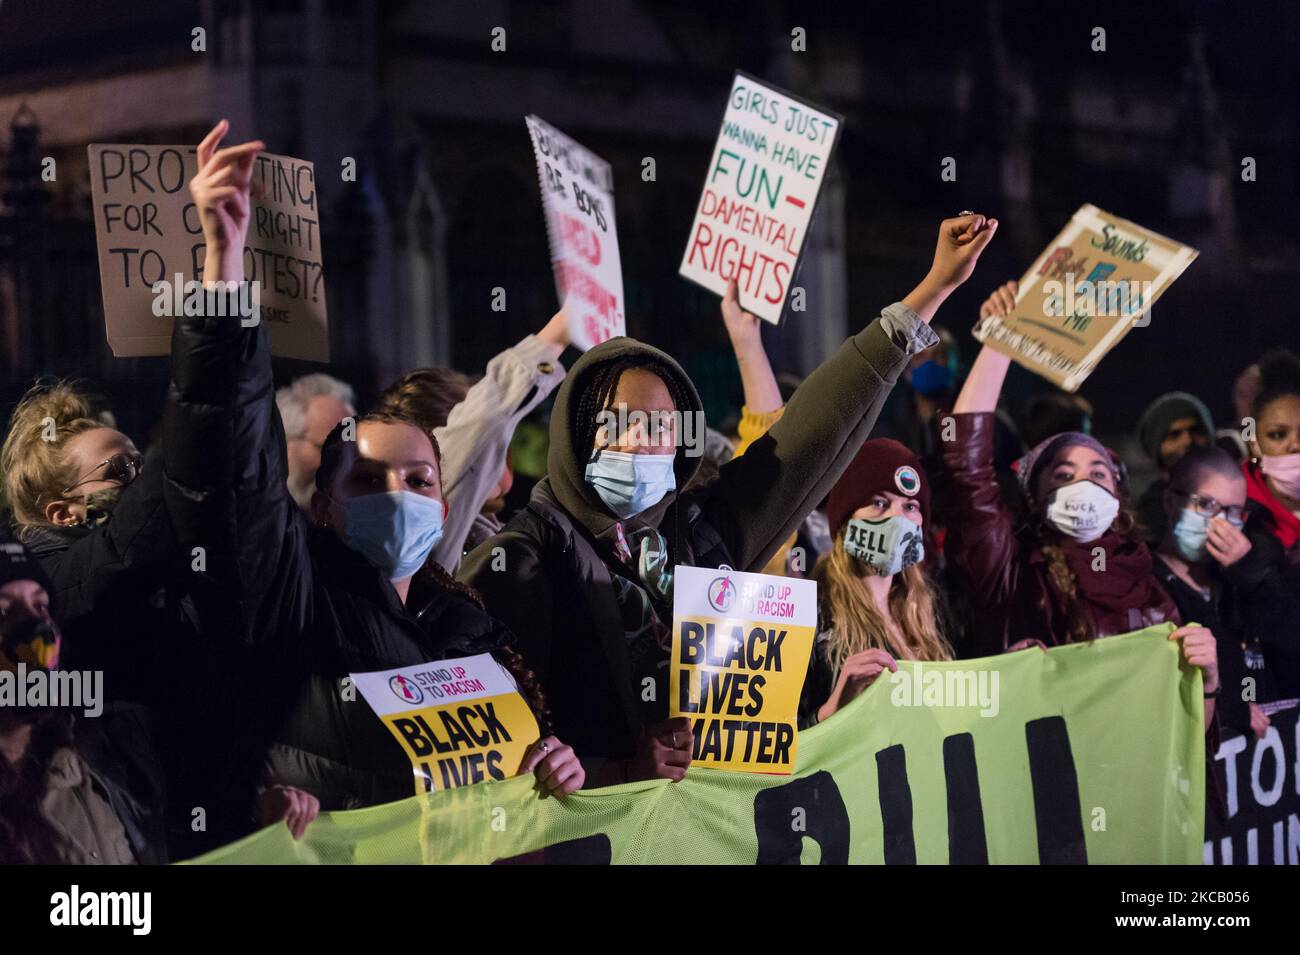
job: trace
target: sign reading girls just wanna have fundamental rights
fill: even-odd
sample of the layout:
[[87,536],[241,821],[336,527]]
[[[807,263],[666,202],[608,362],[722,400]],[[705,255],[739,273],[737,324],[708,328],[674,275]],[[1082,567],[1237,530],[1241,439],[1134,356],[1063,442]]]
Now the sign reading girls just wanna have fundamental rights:
[[842,117],[742,72],[737,71],[679,271],[682,276],[722,295],[731,277],[736,277],[741,305],[754,314],[772,323],[778,323],[791,290],[825,174],[842,126]]
[[1107,353],[1133,328],[1148,324],[1150,307],[1198,256],[1197,250],[1085,203],[1020,280],[1016,305],[1010,316],[986,316],[975,327],[974,337],[1069,392],[1075,391]]

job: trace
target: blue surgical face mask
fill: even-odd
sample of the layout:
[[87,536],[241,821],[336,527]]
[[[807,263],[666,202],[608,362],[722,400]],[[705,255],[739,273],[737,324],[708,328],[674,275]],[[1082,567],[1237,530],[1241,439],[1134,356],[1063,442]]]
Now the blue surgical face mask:
[[918,393],[927,397],[931,397],[941,394],[950,390],[953,384],[954,376],[952,368],[948,365],[935,360],[929,359],[912,369],[910,380],[912,388]]
[[1207,536],[1210,520],[1189,508],[1183,508],[1173,528],[1172,534],[1179,553],[1187,562],[1196,563],[1203,561],[1207,554]]
[[441,537],[443,530],[443,502],[407,490],[350,497],[344,504],[347,545],[381,570],[392,582],[410,577],[422,566]]
[[674,469],[675,454],[638,454],[602,450],[594,453],[585,470],[585,479],[596,491],[607,508],[621,519],[630,518],[655,505],[676,488]]
[[924,560],[923,530],[913,521],[903,516],[895,515],[885,519],[872,521],[854,518],[849,520],[845,528],[844,547],[847,552],[867,565],[872,573],[881,576],[892,576]]

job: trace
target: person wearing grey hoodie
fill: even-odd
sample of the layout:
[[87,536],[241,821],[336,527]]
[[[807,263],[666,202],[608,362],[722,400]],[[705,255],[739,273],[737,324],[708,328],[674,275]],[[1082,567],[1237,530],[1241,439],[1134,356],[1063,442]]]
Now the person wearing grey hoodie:
[[1176,463],[1192,448],[1209,446],[1213,440],[1215,431],[1209,410],[1201,400],[1189,393],[1178,391],[1161,394],[1143,411],[1136,428],[1138,442],[1149,461],[1156,465],[1159,475],[1146,489],[1137,501],[1138,516],[1149,544],[1157,547],[1169,532],[1163,498],[1169,487],[1169,475]]
[[[528,666],[537,673],[550,702],[556,731],[575,748],[595,785],[659,777],[680,780],[689,764],[694,743],[688,719],[667,720],[672,573],[675,564],[758,571],[833,486],[871,431],[885,399],[912,357],[937,339],[927,325],[942,302],[970,275],[998,222],[970,212],[942,223],[930,272],[907,297],[890,306],[805,379],[788,403],[785,415],[742,456],[722,464],[716,481],[684,492],[699,467],[704,433],[702,403],[692,382],[674,358],[630,337],[613,338],[584,353],[558,391],[551,419],[547,475],[505,529],[466,556],[458,576],[481,594],[490,613],[508,625]],[[726,295],[734,306],[737,292],[733,281]]]

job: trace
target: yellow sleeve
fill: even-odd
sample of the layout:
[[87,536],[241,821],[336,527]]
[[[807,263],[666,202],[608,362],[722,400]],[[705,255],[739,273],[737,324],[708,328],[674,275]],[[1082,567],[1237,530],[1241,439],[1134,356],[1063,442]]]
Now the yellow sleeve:
[[751,444],[765,433],[774,424],[781,418],[785,410],[784,406],[767,413],[754,413],[746,405],[742,410],[742,415],[739,425],[738,432],[739,440],[732,457],[739,457],[748,449]]

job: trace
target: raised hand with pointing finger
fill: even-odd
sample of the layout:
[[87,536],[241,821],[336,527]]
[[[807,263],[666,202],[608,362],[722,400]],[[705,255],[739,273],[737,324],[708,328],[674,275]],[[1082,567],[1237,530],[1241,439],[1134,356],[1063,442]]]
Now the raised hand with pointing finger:
[[257,140],[223,148],[219,147],[229,128],[229,121],[222,119],[199,144],[196,151],[198,171],[190,183],[190,191],[197,209],[206,247],[204,281],[243,281],[243,249],[250,217],[253,174],[257,155],[266,147],[262,141]]

